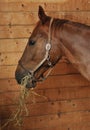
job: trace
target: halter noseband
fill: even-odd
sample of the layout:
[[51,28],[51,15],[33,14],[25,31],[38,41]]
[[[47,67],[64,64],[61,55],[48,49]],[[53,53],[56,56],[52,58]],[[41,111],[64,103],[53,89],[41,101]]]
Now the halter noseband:
[[[48,38],[48,42],[46,44],[46,48],[45,46],[46,51],[45,55],[43,59],[44,60],[40,60],[42,61],[36,66],[35,67],[33,70],[29,70],[25,68],[21,61],[19,61],[19,65],[29,74],[27,74],[28,76],[30,81],[36,78],[34,78],[34,73],[42,66],[45,61],[49,62],[48,63],[48,66],[52,68],[53,66],[52,62],[50,60],[50,53],[49,55],[51,48],[51,27],[53,20],[53,18],[51,18],[49,28]],[[46,77],[48,76],[51,71],[52,70],[50,70]],[[45,79],[47,78],[43,78],[43,80]],[[42,81],[40,80],[38,80],[38,81]],[[36,81],[37,81],[37,80],[36,80]]]

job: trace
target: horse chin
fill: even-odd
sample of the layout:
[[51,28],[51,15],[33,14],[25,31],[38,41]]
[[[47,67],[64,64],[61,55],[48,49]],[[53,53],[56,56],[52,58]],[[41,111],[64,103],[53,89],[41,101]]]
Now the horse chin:
[[35,88],[36,86],[36,82],[31,82],[33,83],[28,82],[26,85],[26,88],[31,89],[31,88]]

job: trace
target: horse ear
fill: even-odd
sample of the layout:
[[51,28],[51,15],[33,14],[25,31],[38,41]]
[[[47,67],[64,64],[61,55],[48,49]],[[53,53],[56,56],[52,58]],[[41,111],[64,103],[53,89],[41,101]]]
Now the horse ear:
[[38,15],[39,18],[43,25],[47,20],[47,15],[45,13],[43,8],[41,7],[43,6],[39,6]]

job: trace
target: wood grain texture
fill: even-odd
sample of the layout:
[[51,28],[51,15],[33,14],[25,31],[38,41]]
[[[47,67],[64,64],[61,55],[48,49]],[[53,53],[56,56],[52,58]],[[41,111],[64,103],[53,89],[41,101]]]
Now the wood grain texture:
[[[32,25],[32,23],[35,27],[34,23],[35,25],[36,23],[39,19],[38,20],[38,16],[37,12],[10,12],[10,13],[8,12],[6,13],[0,13],[0,17],[2,18],[0,21],[0,25],[9,25],[11,28],[11,25]],[[79,12],[81,11],[75,12],[55,12],[51,11],[53,12],[47,12],[47,15],[49,15],[56,18],[64,19],[68,19],[73,21],[80,22],[86,24],[90,24],[90,12],[88,11],[82,12],[84,11]]]
[[28,41],[28,39],[22,39],[24,38],[20,39],[0,39],[0,53],[8,53],[13,52],[11,53],[16,52],[16,53],[19,52],[23,52]]
[[[81,127],[85,128],[90,127],[89,123],[90,117],[90,113],[86,111],[87,112],[79,112],[69,113],[65,113],[58,115],[60,114],[55,114],[48,116],[49,115],[37,117],[28,117],[24,118],[25,120],[25,124],[27,124],[27,126],[25,125],[22,127],[29,129],[27,128],[35,129],[49,128],[49,127],[53,128],[54,126],[54,128],[58,127],[62,129],[63,130],[67,130],[69,128],[69,129],[72,128],[74,130],[76,129],[79,130],[83,128]],[[10,126],[6,127],[8,128],[7,130],[11,129],[10,128]],[[66,127],[67,129],[65,129]],[[85,130],[84,128],[83,130]],[[12,129],[12,126],[11,127]]]
[[[38,102],[34,104],[35,103],[27,103],[27,107],[29,112],[29,115],[30,117],[35,116],[40,116],[49,115],[57,113],[59,114],[60,113],[65,113],[69,112],[68,113],[72,112],[81,111],[85,111],[87,109],[88,112],[90,108],[90,101],[89,97],[86,101],[86,99],[77,99],[79,100],[75,99],[67,100],[59,101],[43,102]],[[8,118],[8,114],[9,116],[14,111],[16,110],[18,106],[14,100],[15,104],[11,103],[13,104],[10,104],[10,102],[7,103],[11,105],[7,105],[6,104],[1,107],[1,110],[6,112],[4,114],[4,117],[2,112],[1,114],[2,118]],[[7,111],[5,111],[5,109],[9,110],[9,112]],[[1,106],[1,102],[0,104]]]
[[[76,0],[73,0],[69,2],[69,0],[65,2],[66,1],[62,0],[64,2],[59,3],[56,2],[56,1],[48,3],[45,1],[44,3],[44,0],[43,1],[43,2],[34,1],[36,2],[34,3],[35,2],[30,2],[30,0],[26,1],[19,1],[21,0],[17,1],[12,1],[4,2],[4,0],[2,1],[0,1],[0,12],[28,12],[26,11],[33,12],[37,12],[38,10],[39,5],[41,5],[45,10],[46,11],[51,11],[56,12],[60,11],[58,12],[67,11],[65,12],[70,11],[70,12],[73,11],[71,12],[76,11],[76,12],[79,11],[89,11],[90,9],[89,0],[78,0],[80,1]],[[60,0],[58,1],[60,2]],[[4,9],[3,7],[4,5]]]
[[[86,99],[90,98],[90,93],[89,95],[90,91],[89,86],[84,87],[82,86],[83,87],[77,86],[76,88],[74,87],[62,87],[62,85],[60,89],[60,87],[55,89],[56,88],[45,88],[45,86],[41,89],[38,88],[39,86],[37,88],[35,91],[39,94],[41,95],[41,97],[38,97],[38,95],[35,99],[36,103],[39,102],[48,102],[53,101],[51,102],[55,101],[53,102],[57,101],[77,99],[78,102],[78,99],[83,99],[88,100]],[[15,105],[17,103],[18,99],[19,91],[15,90],[13,91],[12,91],[1,92],[0,97],[1,97],[0,100],[1,103],[0,103],[2,106],[5,105],[3,106],[7,105],[7,106],[11,105]],[[32,102],[31,99],[28,98],[27,102],[30,103]],[[48,99],[49,100],[44,99],[42,96],[46,96]],[[4,95],[4,100],[3,98]],[[10,100],[5,100],[8,99]],[[8,94],[6,93],[8,92]]]
[[[48,116],[47,114],[46,116],[32,117],[24,118],[26,126],[25,124],[22,128],[23,129],[27,129],[32,128],[29,130],[40,130],[44,128],[44,130],[48,130],[50,127],[50,130],[52,130],[56,128],[61,128],[59,129],[66,130],[68,129],[77,130],[75,129],[80,130],[80,129],[85,130],[87,127],[87,130],[89,130],[90,126],[89,119],[90,121],[90,113],[86,111],[85,112],[81,112],[67,113],[69,114],[65,113],[61,113],[59,116],[59,114],[55,114]],[[17,128],[17,130],[19,130],[19,128],[15,127],[15,126],[11,124],[12,125],[7,126],[6,129],[9,130],[12,128],[15,130]],[[4,122],[4,120],[1,121]]]

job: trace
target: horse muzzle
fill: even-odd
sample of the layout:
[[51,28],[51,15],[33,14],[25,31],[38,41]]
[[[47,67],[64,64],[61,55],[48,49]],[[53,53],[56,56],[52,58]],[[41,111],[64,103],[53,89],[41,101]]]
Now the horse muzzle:
[[33,77],[32,77],[27,73],[25,73],[21,74],[16,71],[15,73],[15,77],[17,81],[17,83],[22,85],[28,88],[34,88],[36,86],[36,82]]
[[26,87],[27,88],[35,88],[36,86],[36,81],[31,81],[33,82],[27,82]]

